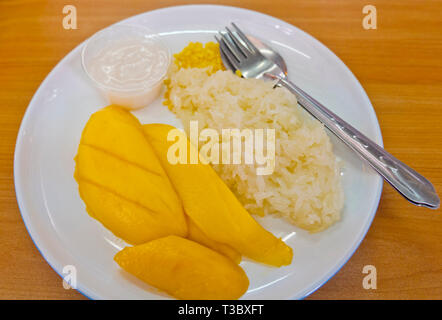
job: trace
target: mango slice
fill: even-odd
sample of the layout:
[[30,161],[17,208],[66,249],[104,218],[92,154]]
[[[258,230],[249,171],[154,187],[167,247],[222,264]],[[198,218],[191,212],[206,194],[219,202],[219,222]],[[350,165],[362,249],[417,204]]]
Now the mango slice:
[[176,236],[169,236],[133,247],[126,247],[115,255],[114,259],[123,269],[149,284],[179,299],[193,300],[210,299],[237,299],[245,293],[249,285],[249,281],[244,271],[232,261],[224,256],[195,242]]
[[222,243],[217,242],[207,237],[189,217],[187,217],[188,227],[188,236],[187,238],[220,253],[229,258],[233,261],[238,264],[241,262],[241,254],[230,246]]
[[[162,124],[150,124],[143,126],[145,133],[182,201],[185,212],[200,230],[209,238],[217,242],[230,246],[242,254],[259,262],[275,266],[290,265],[293,256],[292,249],[258,224],[244,208],[239,201],[211,167],[200,163],[196,164],[178,164],[172,165],[167,158],[167,153],[170,146],[176,142],[167,140],[169,131],[176,128]],[[194,148],[189,141],[188,144],[189,148]],[[190,149],[187,154],[190,155]]]
[[181,202],[176,193],[154,151],[144,135],[141,125],[136,118],[126,111],[116,106],[108,106],[92,115],[83,131],[76,159],[75,177],[79,185],[79,192],[86,205],[88,213],[100,222],[117,236],[132,244],[140,244],[161,237],[169,235],[187,236],[187,224]]

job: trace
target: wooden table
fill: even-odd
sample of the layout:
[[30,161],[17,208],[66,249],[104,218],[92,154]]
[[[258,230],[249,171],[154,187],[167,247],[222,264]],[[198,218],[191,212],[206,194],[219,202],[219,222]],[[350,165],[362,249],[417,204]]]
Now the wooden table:
[[[376,110],[387,149],[430,179],[442,195],[442,1],[430,0],[363,0],[322,0],[252,0],[210,1],[206,0],[202,2],[239,6],[270,14],[302,29],[317,38],[339,56],[355,74],[367,92]],[[38,1],[2,0],[0,7],[0,299],[84,299],[77,291],[63,289],[61,280],[41,256],[27,233],[17,206],[13,178],[13,158],[15,142],[21,119],[31,98],[41,82],[58,61],[82,41],[101,28],[127,17],[157,8],[181,4],[198,3],[202,1],[157,0],[124,2],[111,0]],[[403,199],[390,186],[385,185],[376,218],[364,241],[348,263],[327,283],[309,298],[314,299],[442,299],[442,223],[441,210],[433,211],[413,206]],[[65,30],[62,26],[62,9],[67,4],[76,5],[78,15],[78,30]],[[377,30],[365,30],[362,26],[362,9],[367,3],[377,7]],[[362,285],[363,275],[362,270],[365,265],[374,265],[377,270],[377,290],[365,290]]]

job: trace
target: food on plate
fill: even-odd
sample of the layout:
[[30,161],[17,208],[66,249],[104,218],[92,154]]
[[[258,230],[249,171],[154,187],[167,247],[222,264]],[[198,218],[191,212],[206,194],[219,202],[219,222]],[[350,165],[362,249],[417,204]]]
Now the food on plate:
[[[258,224],[244,208],[232,192],[220,178],[210,165],[200,163],[196,164],[171,164],[168,158],[168,149],[174,142],[167,139],[169,132],[175,128],[164,124],[149,124],[143,126],[144,131],[173,185],[182,202],[186,214],[199,229],[210,239],[230,246],[243,255],[257,261],[275,266],[289,265],[292,260],[292,249]],[[192,153],[193,146],[189,141],[187,145],[189,149],[188,156]]]
[[90,118],[83,131],[76,159],[75,177],[78,183],[80,195],[85,202],[88,213],[100,222],[117,236],[132,244],[141,244],[160,237],[171,235],[187,236],[187,224],[181,203],[163,168],[150,144],[146,139],[141,125],[137,119],[128,112],[116,106],[109,106],[93,114]]
[[149,284],[164,291],[177,298],[189,300],[198,299],[237,299],[245,293],[249,285],[249,281],[244,271],[234,262],[222,255],[195,242],[176,236],[169,236],[132,247],[127,247],[117,253],[114,259],[123,269]]
[[[219,51],[212,49],[218,45],[209,43],[205,45],[191,44],[180,53],[174,55],[175,59],[165,83],[167,88],[164,103],[183,123],[186,132],[189,136],[190,121],[197,120],[200,129],[211,128],[221,132],[223,128],[254,129],[275,129],[276,139],[276,162],[273,173],[269,175],[256,175],[256,164],[212,164],[215,170],[247,210],[253,214],[262,215],[274,214],[285,218],[295,225],[312,232],[322,231],[340,219],[340,213],[344,204],[339,165],[333,152],[331,142],[322,124],[315,120],[297,105],[296,97],[284,88],[274,88],[274,83],[255,79],[244,79],[220,67]],[[208,54],[211,58],[204,63],[194,57],[201,56],[203,60]],[[218,58],[213,57],[207,52],[216,52]]]
[[[141,125],[133,115],[122,107],[111,105],[93,114],[83,130],[76,158],[76,167],[74,175],[78,183],[80,195],[85,202],[88,213],[119,237],[136,246],[126,248],[114,258],[122,267],[150,284],[179,298],[192,299],[225,299],[238,298],[247,290],[248,280],[244,272],[238,265],[243,254],[257,261],[276,266],[289,265],[292,259],[292,249],[258,224],[242,206],[225,184],[208,164],[188,165],[172,165],[168,158],[168,134],[172,129],[185,134],[171,126],[160,124]],[[198,151],[188,142],[189,153]]]
[[82,53],[83,66],[86,72],[96,85],[112,104],[117,104],[132,109],[136,109],[146,106],[158,97],[161,93],[163,80],[167,72],[170,62],[169,50],[161,42],[150,30],[142,26],[122,25],[115,25],[99,32],[89,39]]
[[[338,162],[333,153],[332,146],[323,126],[299,107],[295,97],[284,88],[274,88],[274,83],[253,79],[243,79],[240,73],[234,74],[223,67],[218,44],[211,42],[206,44],[192,43],[174,56],[174,62],[165,82],[166,90],[163,103],[184,123],[184,132],[166,124],[142,124],[128,110],[116,105],[109,106],[93,114],[84,128],[76,158],[75,177],[88,212],[116,235],[136,246],[124,248],[113,258],[122,268],[151,285],[181,299],[236,299],[245,293],[249,284],[247,276],[238,265],[243,255],[259,262],[278,267],[291,264],[293,256],[292,248],[263,228],[248,212],[260,215],[274,214],[285,218],[294,224],[312,232],[324,230],[338,220],[343,206],[343,195]],[[95,81],[105,83],[108,88],[121,90],[114,99],[127,108],[141,105],[133,91],[149,88],[149,93],[144,92],[143,103],[151,99],[160,89],[156,81],[165,75],[168,65],[168,51],[157,46],[156,42],[136,41],[132,36],[112,43],[88,60],[87,71]],[[235,164],[209,163],[201,144],[195,146],[189,141],[191,122],[196,120],[200,129],[215,129],[215,136],[229,128],[271,130],[275,133],[275,157],[270,161],[273,166],[272,173],[257,174],[262,164],[242,162]],[[184,141],[185,163],[171,161],[170,155],[176,153],[173,147],[177,140]],[[224,142],[208,147],[218,149],[217,155],[225,153]],[[268,142],[262,151],[270,155],[272,146]],[[247,153],[244,147],[240,152],[245,159]],[[132,91],[127,101],[126,91]]]
[[[219,50],[219,45],[213,42],[209,42],[204,45],[199,42],[190,42],[182,51],[173,55],[173,63],[171,69],[175,71],[184,68],[199,68],[204,69],[209,75],[220,70],[226,70],[222,62]],[[163,81],[167,89],[164,95],[164,99],[163,104],[169,106],[169,108],[173,108],[172,102],[169,97],[171,89],[170,86],[171,79],[167,78]]]

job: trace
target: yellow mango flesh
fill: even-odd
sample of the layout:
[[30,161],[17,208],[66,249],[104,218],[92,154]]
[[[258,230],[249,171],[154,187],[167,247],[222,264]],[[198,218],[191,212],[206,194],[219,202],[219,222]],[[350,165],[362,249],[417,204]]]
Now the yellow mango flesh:
[[188,226],[188,236],[187,238],[191,240],[199,243],[226,256],[236,263],[241,263],[241,257],[240,253],[228,245],[221,243],[215,241],[206,236],[203,231],[201,231],[195,223],[187,216]]
[[[143,125],[144,131],[181,199],[186,213],[199,229],[209,238],[217,242],[230,246],[243,255],[260,262],[275,266],[290,265],[293,256],[292,249],[258,224],[244,208],[235,196],[211,167],[200,163],[196,164],[178,164],[172,165],[167,158],[167,153],[170,146],[176,142],[167,140],[167,135],[173,127],[162,124]],[[189,148],[194,148],[189,142]],[[183,139],[187,139],[183,132]]]
[[237,299],[245,293],[249,285],[249,281],[244,271],[236,264],[226,257],[193,241],[175,236],[169,236],[133,247],[127,247],[117,253],[114,259],[123,269],[149,284],[179,299],[193,300],[210,299]]
[[80,195],[86,205],[88,213],[99,221],[117,236],[132,244],[140,244],[161,237],[172,235],[187,236],[187,224],[181,203],[154,151],[144,135],[141,125],[136,118],[126,111],[116,106],[109,106],[92,115],[83,131],[76,159],[75,177],[79,185]]

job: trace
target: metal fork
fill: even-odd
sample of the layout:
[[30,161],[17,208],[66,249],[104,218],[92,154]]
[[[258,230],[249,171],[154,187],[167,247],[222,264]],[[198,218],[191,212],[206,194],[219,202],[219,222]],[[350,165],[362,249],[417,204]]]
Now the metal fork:
[[277,80],[279,85],[284,86],[296,96],[300,105],[304,108],[314,117],[321,122],[334,134],[363,159],[402,195],[413,204],[434,209],[439,207],[440,201],[432,184],[424,177],[411,168],[400,161],[355,128],[346,122],[319,102],[290,81],[286,72],[279,67],[277,63],[263,56],[260,52],[240,29],[233,22],[234,33],[227,26],[225,32],[219,32],[220,38],[215,37],[219,44],[222,58],[225,65],[233,71],[239,70],[244,78],[261,78],[265,80]]

